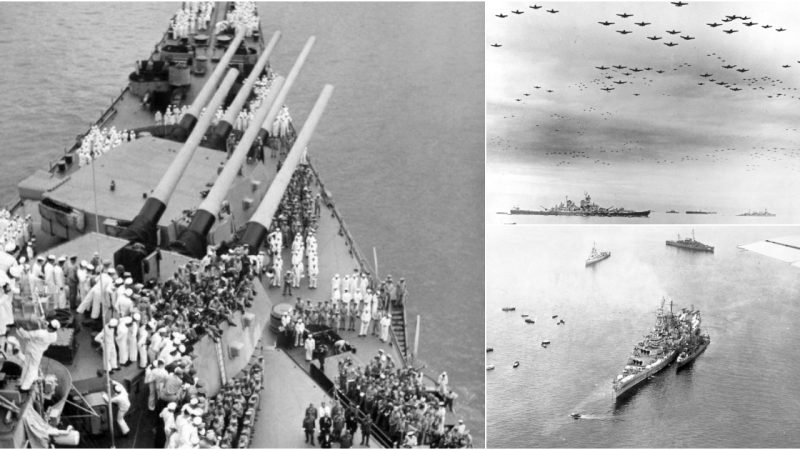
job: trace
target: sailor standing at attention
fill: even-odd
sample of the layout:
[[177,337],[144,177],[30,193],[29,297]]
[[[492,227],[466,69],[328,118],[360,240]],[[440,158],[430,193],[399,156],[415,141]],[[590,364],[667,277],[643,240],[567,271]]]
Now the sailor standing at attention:
[[139,336],[139,331],[141,316],[138,312],[132,315],[128,328],[128,350],[129,354],[128,358],[130,362],[134,363],[138,362],[139,349],[137,345]]
[[309,335],[306,340],[304,345],[305,351],[305,360],[310,363],[313,357],[313,352],[315,348],[315,343],[314,339],[312,335]]
[[66,283],[64,270],[64,266],[66,262],[66,257],[62,256],[58,260],[57,264],[53,267],[55,290],[55,297],[56,308],[61,309],[66,308]]
[[25,392],[30,391],[32,384],[38,377],[39,368],[43,354],[51,344],[57,341],[57,331],[60,327],[60,323],[56,320],[52,320],[47,325],[47,329],[26,330],[20,326],[16,331],[22,345],[25,358],[25,362],[20,380],[20,391]]

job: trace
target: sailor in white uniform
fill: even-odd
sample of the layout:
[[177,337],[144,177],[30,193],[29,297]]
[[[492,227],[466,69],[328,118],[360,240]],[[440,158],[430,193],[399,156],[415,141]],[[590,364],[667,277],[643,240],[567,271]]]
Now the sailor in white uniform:
[[57,331],[60,327],[60,323],[56,320],[52,320],[48,324],[46,329],[27,330],[19,327],[16,331],[22,345],[25,360],[20,381],[20,390],[26,392],[30,390],[33,383],[38,377],[39,372],[39,368],[43,354],[51,344],[55,343],[57,339]]
[[109,400],[107,395],[103,392],[103,399],[112,405],[116,403],[117,407],[116,422],[124,438],[131,431],[125,420],[124,417],[130,408],[131,405],[128,393],[120,383],[112,379],[112,381],[114,396]]
[[115,331],[118,324],[118,319],[110,319],[107,324],[100,333],[98,333],[94,340],[102,345],[103,350],[104,364],[104,369],[108,371],[116,370],[119,368],[118,363],[117,351],[115,343]]

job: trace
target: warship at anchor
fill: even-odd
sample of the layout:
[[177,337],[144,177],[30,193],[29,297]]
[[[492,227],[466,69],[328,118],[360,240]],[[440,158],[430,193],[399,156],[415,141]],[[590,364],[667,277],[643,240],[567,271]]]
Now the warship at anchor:
[[635,211],[619,207],[602,207],[593,202],[589,194],[585,193],[583,198],[578,204],[566,197],[564,201],[550,208],[542,207],[542,210],[530,210],[522,209],[516,206],[508,212],[513,215],[539,215],[570,216],[599,217],[649,217],[650,210]]

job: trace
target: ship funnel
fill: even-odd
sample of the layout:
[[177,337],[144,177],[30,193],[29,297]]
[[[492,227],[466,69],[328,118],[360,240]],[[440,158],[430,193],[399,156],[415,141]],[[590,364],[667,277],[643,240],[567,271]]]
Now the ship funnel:
[[207,195],[198,207],[187,229],[182,232],[178,239],[170,244],[169,248],[185,255],[199,258],[205,254],[206,236],[213,225],[220,210],[222,202],[236,179],[242,166],[245,162],[251,146],[260,130],[259,124],[264,120],[273,105],[284,82],[283,77],[278,77],[273,80],[273,87],[257,111],[251,125],[246,131]]
[[181,177],[186,169],[210,124],[216,110],[223,102],[234,83],[239,73],[237,69],[230,69],[212,99],[206,112],[201,115],[200,119],[153,191],[129,226],[121,233],[120,237],[142,244],[148,248],[156,247],[156,231],[158,222]]
[[332,85],[326,85],[323,89],[288,155],[256,211],[248,222],[241,240],[241,244],[246,245],[250,254],[256,254],[268,232],[273,217],[290,182],[293,174],[305,152],[307,146],[334,89]]
[[312,35],[307,41],[292,68],[288,74],[283,88],[279,94],[274,104],[272,109],[264,121],[262,128],[257,137],[262,143],[267,143],[270,131],[272,126],[281,110],[289,91],[298,75],[303,65],[315,42],[316,38]]
[[229,134],[238,115],[250,95],[254,85],[261,75],[268,61],[270,55],[279,40],[281,36],[281,31],[276,31],[240,89],[232,103],[229,106],[224,116],[216,126],[207,141],[206,146],[210,148],[221,148]]
[[[225,71],[244,38],[244,29],[238,29],[234,38],[212,73],[178,125],[170,134],[170,138],[180,142],[184,141],[195,126],[202,110],[213,93],[217,86]],[[215,106],[213,110],[209,104],[207,110],[213,114],[219,106]]]

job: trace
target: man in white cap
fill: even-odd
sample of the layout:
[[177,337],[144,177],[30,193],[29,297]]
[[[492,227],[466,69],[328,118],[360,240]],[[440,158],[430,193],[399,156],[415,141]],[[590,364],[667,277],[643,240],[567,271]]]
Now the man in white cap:
[[0,251],[0,277],[4,276],[4,275],[10,267],[18,265],[16,258],[12,255],[16,249],[16,245],[14,242],[10,242],[4,245],[3,251]]
[[89,288],[89,278],[88,262],[82,260],[76,269],[76,278],[77,282],[76,287],[76,301],[82,301],[85,297],[88,292]]
[[138,347],[139,329],[140,325],[141,315],[137,312],[130,316],[131,320],[128,326],[128,341],[129,361],[135,364],[138,363],[139,348]]
[[[0,340],[4,341],[7,333],[7,326],[14,324],[14,318],[11,291],[10,285],[6,282],[0,282]],[[4,344],[1,341],[0,344]]]
[[64,266],[66,262],[66,256],[62,256],[57,260],[57,264],[53,268],[53,277],[55,289],[55,304],[57,309],[63,309],[67,307],[66,296],[66,280],[64,270]]
[[132,301],[133,290],[130,288],[126,288],[118,292],[116,299],[115,310],[115,314],[119,317],[124,317],[130,315],[134,306],[133,299]]
[[[178,405],[174,402],[170,402],[159,414],[159,416],[163,422],[164,438],[165,442],[169,442],[171,436],[176,429],[175,422],[175,411]],[[164,443],[155,442],[155,447],[160,448],[164,448]]]
[[98,278],[98,282],[92,287],[88,291],[76,309],[77,313],[81,314],[88,310],[90,311],[92,320],[96,320],[100,317],[103,294],[101,290],[101,285]]
[[37,379],[42,356],[49,346],[57,340],[57,331],[60,327],[60,323],[56,320],[53,320],[48,323],[46,328],[42,328],[33,330],[27,330],[21,327],[17,328],[17,335],[20,340],[25,358],[25,362],[20,380],[20,391],[27,392],[31,389],[33,382]]
[[129,342],[128,330],[129,332],[128,326],[132,320],[129,316],[118,318],[118,325],[116,331],[115,340],[117,345],[119,366],[127,366],[129,361],[129,350],[128,346]]
[[47,256],[47,260],[43,267],[44,277],[45,286],[47,295],[50,296],[48,304],[52,304],[56,301],[55,295],[57,291],[56,289],[55,274],[56,257],[51,254]]
[[372,317],[371,312],[369,305],[365,305],[361,313],[361,325],[359,333],[359,336],[363,337],[367,335],[368,331],[369,324]]
[[112,379],[112,390],[114,394],[113,397],[109,400],[107,395],[103,392],[103,399],[112,405],[116,404],[117,406],[116,422],[123,437],[127,436],[130,431],[130,429],[125,421],[124,417],[130,408],[130,402],[128,393],[124,388],[122,384]]
[[309,334],[305,341],[304,347],[305,349],[305,360],[310,363],[313,357],[313,353],[315,348],[315,341],[313,335]]
[[115,330],[118,325],[118,319],[110,319],[107,324],[100,333],[98,333],[94,340],[102,345],[103,350],[104,363],[104,370],[111,371],[119,369],[117,351],[115,343]]
[[164,367],[164,362],[161,360],[155,360],[152,365],[148,366],[145,372],[145,382],[148,386],[148,409],[154,412],[156,405],[156,401],[160,396],[160,391],[164,382],[169,374]]

